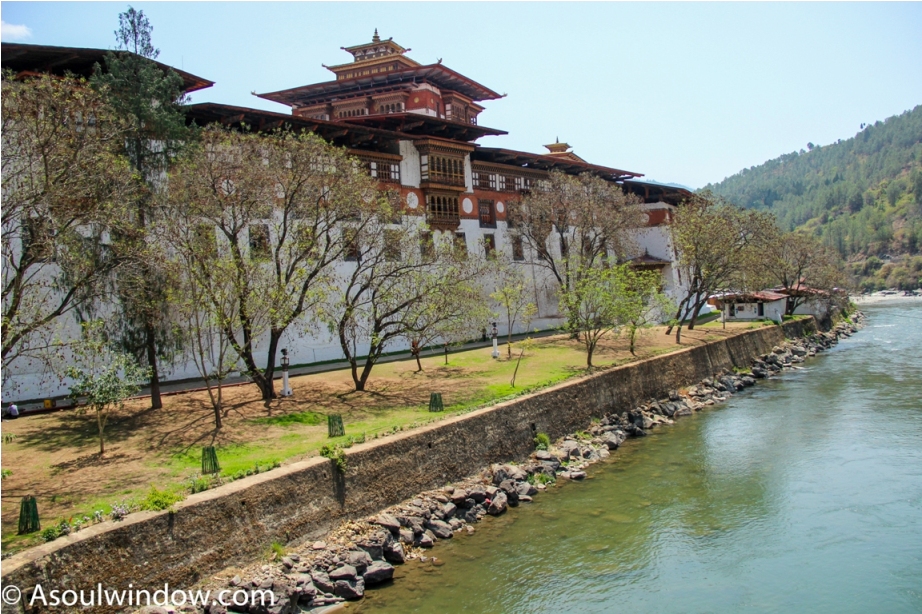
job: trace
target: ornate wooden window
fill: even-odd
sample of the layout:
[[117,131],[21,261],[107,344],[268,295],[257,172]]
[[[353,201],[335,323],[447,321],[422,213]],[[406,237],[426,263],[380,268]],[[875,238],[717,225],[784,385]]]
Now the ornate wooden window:
[[495,255],[496,245],[495,238],[495,234],[484,234],[484,248],[486,257],[491,257]]
[[460,223],[460,218],[458,197],[454,195],[442,194],[427,194],[426,199],[427,208],[426,211],[427,223],[433,226],[446,226],[457,227]]
[[483,171],[476,171],[472,175],[474,187],[481,189],[495,191],[497,186],[497,176],[496,174]]
[[466,234],[462,232],[457,232],[454,236],[454,241],[453,248],[457,256],[461,258],[466,258],[468,254],[466,239]]
[[479,199],[478,202],[480,227],[485,228],[496,228],[496,221],[495,204],[493,200]]
[[431,154],[421,156],[421,180],[425,182],[442,183],[440,184],[463,186],[465,185],[464,169],[464,160],[460,157],[453,157],[440,154]]
[[524,261],[525,257],[523,241],[522,237],[518,235],[511,235],[512,249],[512,255],[514,261]]
[[267,224],[253,224],[248,227],[250,259],[268,259],[270,256],[270,245],[269,228]]
[[343,257],[345,261],[358,262],[360,259],[360,247],[358,239],[358,232],[356,229],[347,227],[342,230],[343,234],[344,248]]
[[400,162],[402,158],[396,155],[369,152],[358,150],[349,150],[350,154],[356,156],[366,168],[371,176],[383,182],[400,183]]
[[423,261],[428,261],[434,259],[435,253],[434,243],[432,233],[428,232],[424,232],[420,234],[420,256]]
[[400,230],[388,229],[383,232],[384,240],[383,252],[385,261],[392,262],[399,262],[401,259],[401,239],[402,233]]

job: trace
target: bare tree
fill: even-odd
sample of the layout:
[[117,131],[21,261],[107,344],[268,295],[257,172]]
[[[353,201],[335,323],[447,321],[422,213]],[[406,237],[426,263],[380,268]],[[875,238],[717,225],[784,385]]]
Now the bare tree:
[[770,213],[740,209],[705,192],[692,196],[678,209],[670,228],[674,245],[678,253],[677,266],[683,278],[687,280],[687,289],[678,306],[674,324],[667,328],[666,334],[670,334],[675,326],[677,343],[680,339],[683,320],[689,319],[688,330],[694,329],[700,310],[711,295],[723,291],[741,291],[755,289],[764,283],[765,268],[762,262],[769,248],[774,219]]
[[[540,182],[519,200],[509,201],[507,217],[510,227],[510,235],[521,240],[535,264],[548,270],[556,279],[562,292],[573,289],[583,274],[610,258],[619,261],[633,250],[629,231],[642,225],[642,216],[639,208],[640,200],[632,194],[624,192],[620,186],[588,173],[576,177],[552,170],[547,180]],[[577,316],[571,312],[570,318]]]
[[788,298],[786,305],[786,315],[793,315],[795,310],[805,302],[815,299],[820,300],[839,287],[845,287],[848,283],[844,264],[837,253],[814,236],[800,232],[783,233],[776,228],[770,238],[770,247],[765,255],[765,269],[771,284],[783,289]]
[[419,353],[422,348],[437,341],[449,343],[473,336],[488,317],[486,296],[481,281],[489,272],[493,262],[478,256],[463,256],[451,247],[451,238],[431,247],[425,243],[428,239],[414,221],[396,225],[375,221],[365,225],[364,231],[352,234],[355,263],[336,283],[337,291],[331,298],[327,319],[351,367],[355,390],[364,390],[372,369],[388,347],[401,340],[409,343],[420,370]]
[[[361,214],[380,198],[377,182],[370,177],[358,161],[313,134],[304,132],[278,131],[266,135],[245,133],[213,126],[203,130],[199,144],[177,164],[170,176],[169,202],[172,210],[188,208],[193,217],[216,228],[219,246],[216,254],[230,266],[236,294],[233,313],[226,316],[224,333],[266,401],[275,397],[273,378],[280,339],[291,326],[310,328],[306,315],[314,313],[329,292],[335,263],[343,259],[352,242],[347,226],[358,232],[374,217]],[[267,335],[267,356],[264,368],[256,360],[257,341]]]
[[[46,359],[43,354],[62,342],[57,330],[64,317],[100,299],[107,276],[131,260],[131,228],[125,224],[126,204],[134,194],[136,183],[129,164],[120,154],[125,126],[98,93],[89,88],[82,79],[42,76],[19,82],[5,74],[2,85],[2,184],[3,206],[2,237],[2,362],[5,378],[10,372],[8,367],[19,358]],[[116,244],[114,235],[126,240]]]
[[512,355],[512,336],[515,325],[521,322],[526,328],[537,312],[537,308],[532,300],[533,294],[526,278],[518,263],[501,263],[496,269],[494,291],[489,295],[495,303],[496,311],[495,316],[505,319],[507,327],[507,356],[511,361]]

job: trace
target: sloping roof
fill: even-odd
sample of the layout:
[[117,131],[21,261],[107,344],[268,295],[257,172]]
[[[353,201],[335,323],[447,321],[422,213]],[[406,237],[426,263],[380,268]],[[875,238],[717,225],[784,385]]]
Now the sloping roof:
[[788,299],[786,295],[766,290],[762,291],[727,293],[718,294],[711,297],[725,303],[736,303],[771,302],[784,299]]
[[399,113],[378,114],[337,119],[336,123],[345,123],[376,126],[383,129],[424,136],[432,136],[468,142],[487,136],[507,135],[506,131],[468,123],[439,118],[419,113],[405,112]]
[[497,148],[481,147],[471,154],[472,161],[481,161],[549,171],[554,169],[573,174],[588,172],[595,173],[609,180],[620,181],[630,177],[639,177],[643,174],[603,166],[556,156],[540,154]]
[[377,87],[386,86],[403,83],[430,82],[442,88],[459,92],[475,101],[497,99],[503,96],[441,64],[432,64],[399,70],[313,84],[257,95],[262,98],[295,107],[327,101],[334,97],[342,98],[363,93]]
[[336,145],[362,149],[366,148],[373,149],[376,145],[417,138],[414,136],[376,128],[305,118],[293,115],[216,103],[200,103],[182,107],[188,120],[203,125],[218,123],[231,126],[246,125],[257,131],[271,130],[283,126],[305,129],[314,132],[327,141]]
[[683,201],[691,197],[692,193],[690,190],[657,182],[634,179],[628,179],[623,182],[625,187],[648,203],[663,202],[673,205],[679,205]]
[[[88,79],[93,73],[95,63],[105,67],[105,55],[111,50],[87,48],[79,48],[11,43],[2,43],[2,68],[11,70],[15,73],[44,73],[62,75],[68,72]],[[179,75],[183,80],[183,90],[187,93],[211,87],[214,82],[159,62],[154,61],[164,72],[171,70]]]

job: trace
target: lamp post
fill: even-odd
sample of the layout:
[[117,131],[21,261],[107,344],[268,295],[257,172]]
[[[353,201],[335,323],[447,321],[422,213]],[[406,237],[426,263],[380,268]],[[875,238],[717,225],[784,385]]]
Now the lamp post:
[[492,355],[493,359],[499,359],[498,341],[497,339],[498,333],[497,327],[495,322],[492,322],[492,328],[491,335],[493,348]]
[[293,393],[289,383],[289,364],[290,364],[287,347],[280,350],[282,354],[281,362],[283,377],[283,387],[281,393],[282,396],[291,396]]

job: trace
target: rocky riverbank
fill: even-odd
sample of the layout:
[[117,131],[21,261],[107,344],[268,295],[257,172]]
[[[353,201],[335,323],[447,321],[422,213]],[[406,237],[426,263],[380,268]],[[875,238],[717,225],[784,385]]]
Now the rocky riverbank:
[[[844,322],[827,332],[784,343],[753,362],[749,371],[721,372],[686,389],[674,390],[666,398],[650,400],[630,410],[605,415],[582,430],[545,447],[541,436],[536,436],[537,449],[525,463],[495,464],[460,482],[427,492],[361,521],[346,522],[320,541],[303,545],[297,551],[275,555],[274,560],[213,577],[204,587],[215,591],[226,589],[251,596],[250,605],[198,607],[197,611],[212,614],[239,612],[285,614],[325,607],[348,600],[361,600],[367,587],[392,581],[396,566],[410,562],[439,565],[437,542],[477,531],[475,525],[486,516],[504,514],[508,508],[526,505],[557,480],[580,480],[586,477],[585,468],[610,456],[629,437],[644,437],[649,430],[723,401],[762,378],[772,377],[786,369],[796,369],[804,360],[835,345],[840,338],[852,335],[860,326],[864,317],[859,313],[853,316],[855,324]],[[261,605],[259,596],[264,590],[274,593],[274,606]],[[145,608],[148,614],[169,612],[160,608]]]

